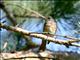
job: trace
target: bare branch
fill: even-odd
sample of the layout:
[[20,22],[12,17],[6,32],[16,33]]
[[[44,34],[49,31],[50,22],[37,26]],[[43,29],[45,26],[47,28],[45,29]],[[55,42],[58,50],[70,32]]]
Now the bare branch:
[[[30,51],[21,51],[17,52],[12,54],[13,53],[1,53],[0,55],[2,56],[3,60],[18,59],[24,59],[28,58],[28,60],[32,60],[32,58],[35,59],[33,58],[37,59],[41,59],[42,60],[43,58],[46,59],[53,59],[57,58],[53,56],[52,52],[46,52],[48,51],[44,52],[41,52],[37,53]],[[56,55],[57,55],[57,54],[56,53]],[[1,58],[1,57],[0,56],[0,58]]]
[[[33,33],[23,29],[16,27],[4,25],[5,24],[0,23],[0,27],[6,29],[10,31],[21,33],[21,34],[33,37],[40,38],[43,40],[44,39],[48,41],[53,42],[59,44],[67,45],[71,46],[75,46],[74,44],[70,44],[74,42],[79,42],[80,40],[58,40],[56,39],[55,41],[55,38],[49,37],[45,35],[36,33]],[[78,45],[79,46],[80,48],[80,45]]]
[[[44,52],[39,52],[37,53],[38,52],[30,51],[30,50],[29,51],[18,51],[14,53],[0,53],[0,58],[1,60],[65,60],[66,58],[69,58],[72,57],[73,59],[74,60],[74,58],[73,57],[79,57],[78,60],[80,59],[79,55],[80,56],[80,54],[75,54],[75,53],[67,53],[67,52],[53,52],[53,51],[44,51]],[[2,59],[1,58],[2,58]],[[76,58],[75,58],[76,59]]]

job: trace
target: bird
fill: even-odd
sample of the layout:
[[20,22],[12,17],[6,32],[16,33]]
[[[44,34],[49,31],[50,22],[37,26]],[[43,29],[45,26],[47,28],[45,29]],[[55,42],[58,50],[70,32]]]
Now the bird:
[[[53,37],[56,32],[57,28],[57,25],[54,19],[50,16],[45,22],[44,25],[43,32],[44,32],[46,36]],[[46,45],[47,41],[46,40],[42,40],[42,42],[39,49],[40,51],[44,51],[46,49]],[[49,41],[48,42],[49,44]]]

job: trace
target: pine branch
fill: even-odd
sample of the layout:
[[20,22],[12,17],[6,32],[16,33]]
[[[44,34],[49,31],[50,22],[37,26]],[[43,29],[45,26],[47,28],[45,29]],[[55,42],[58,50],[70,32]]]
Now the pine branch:
[[32,13],[31,15],[21,16],[23,15],[18,15],[14,14],[15,17],[31,17],[29,16],[33,17],[42,18],[45,20],[48,20],[48,18],[38,12],[33,10],[29,8],[25,8],[17,4],[16,5],[12,4],[7,4],[9,5],[13,5],[21,8],[24,9],[24,10]]

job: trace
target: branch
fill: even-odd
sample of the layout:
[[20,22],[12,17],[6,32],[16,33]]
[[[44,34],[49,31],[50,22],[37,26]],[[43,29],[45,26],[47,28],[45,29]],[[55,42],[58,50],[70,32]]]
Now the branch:
[[0,8],[5,12],[7,17],[11,22],[12,23],[14,24],[12,25],[16,25],[17,24],[16,20],[11,12],[9,11],[8,10],[4,4],[4,2],[2,1],[0,1]]
[[[17,24],[16,20],[13,15],[6,7],[3,2],[4,1],[0,1],[0,7],[6,14],[6,16],[2,17],[1,20],[5,17],[7,17],[13,25],[13,26],[17,26]],[[34,45],[34,47],[38,46],[30,40],[29,41],[29,37],[28,37],[24,35],[21,37],[25,38],[28,43],[32,43],[28,45]],[[4,23],[6,21],[1,22]]]
[[19,17],[24,18],[28,18],[26,17],[33,18],[42,18],[42,17],[35,15],[36,16],[32,15],[28,15],[30,14],[24,15],[19,15],[14,13],[15,18],[16,17],[17,17],[21,18]]
[[[53,52],[53,51],[49,51],[48,50],[44,52],[39,52],[38,54],[37,52],[31,51],[30,50],[29,51],[19,51],[14,53],[0,53],[0,58],[1,60],[65,60],[66,58],[71,58],[72,57],[73,59],[74,60],[74,57],[77,57],[75,59],[77,59],[78,58],[78,60],[80,59],[79,55],[80,56],[80,54],[75,54],[75,53],[67,53],[67,52]],[[78,57],[79,57],[79,58]],[[2,58],[2,59],[1,58]]]
[[62,35],[57,35],[59,34],[55,35],[57,34],[53,34],[46,32],[41,33],[33,32],[32,33],[42,34],[46,34],[44,35],[49,34],[52,36],[58,36],[66,38],[71,39],[77,42],[76,40],[80,40],[79,38],[75,38],[70,36]]
[[[14,59],[12,60],[20,59],[24,59],[28,58],[28,60],[32,60],[33,59],[34,60],[34,58],[37,59],[41,59],[42,60],[43,58],[46,59],[54,59],[58,58],[53,56],[55,55],[51,53],[53,52],[49,52],[45,51],[47,52],[42,52],[36,53],[32,51],[21,51],[17,52],[12,54],[13,53],[0,53],[1,57],[0,58],[3,58],[3,60],[10,60]],[[57,54],[56,53],[56,55],[57,55]]]
[[[79,42],[80,40],[55,40],[55,38],[49,37],[45,35],[36,33],[33,33],[23,29],[17,27],[9,26],[6,25],[2,23],[0,23],[0,27],[11,31],[19,33],[25,35],[33,37],[40,38],[43,40],[44,39],[51,42],[55,42],[54,43],[66,45],[75,46],[74,44],[70,44],[74,42]],[[80,45],[76,45],[79,46],[80,48]]]
[[31,16],[32,17],[43,18],[44,20],[48,20],[49,19],[36,11],[33,10],[29,8],[25,8],[17,4],[18,5],[12,4],[6,4],[9,5],[14,5],[23,9],[26,11],[28,11],[32,13],[32,15],[28,15],[24,16],[20,15],[22,16],[14,14],[15,17],[27,17]]

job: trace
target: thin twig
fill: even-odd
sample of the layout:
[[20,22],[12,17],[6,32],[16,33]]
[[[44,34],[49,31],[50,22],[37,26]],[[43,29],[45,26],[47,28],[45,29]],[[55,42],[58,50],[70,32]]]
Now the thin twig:
[[32,32],[32,33],[41,34],[45,34],[43,35],[50,34],[52,36],[53,35],[54,36],[58,36],[70,39],[76,40],[80,40],[79,38],[77,38],[69,36],[56,34],[51,34],[47,32],[40,33],[36,32]]

